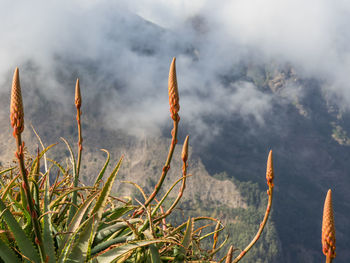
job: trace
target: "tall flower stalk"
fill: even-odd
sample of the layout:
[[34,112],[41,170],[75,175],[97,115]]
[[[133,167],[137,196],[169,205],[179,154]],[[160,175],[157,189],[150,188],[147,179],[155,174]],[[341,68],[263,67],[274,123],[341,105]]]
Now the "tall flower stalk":
[[24,129],[24,116],[23,105],[20,82],[19,75],[19,71],[17,67],[14,73],[11,92],[10,115],[11,125],[13,129],[13,134],[16,139],[17,149],[15,155],[18,161],[20,173],[22,178],[22,187],[24,191],[27,205],[27,209],[30,215],[34,230],[35,238],[35,243],[39,246],[39,250],[42,261],[46,260],[46,255],[44,247],[43,242],[40,225],[38,218],[38,214],[35,208],[35,202],[32,196],[30,191],[30,187],[28,177],[28,171],[25,166],[24,159],[24,141],[22,141],[21,135]]
[[170,165],[177,141],[178,124],[180,120],[178,113],[180,108],[179,101],[178,87],[177,83],[176,68],[175,62],[176,58],[174,57],[170,66],[168,82],[168,93],[169,97],[170,115],[173,120],[173,129],[171,133],[172,135],[172,139],[167,159],[163,167],[161,176],[153,191],[149,197],[145,202],[144,206],[147,207],[154,199],[159,191],[170,168]]
[[[80,170],[81,158],[83,148],[82,144],[83,140],[82,136],[81,119],[81,109],[82,101],[80,87],[79,79],[78,78],[76,82],[75,93],[75,104],[77,111],[77,117],[76,115],[78,130],[78,157],[76,170],[76,174],[79,175]],[[76,187],[78,182],[75,182],[76,185],[73,185]]]
[[266,177],[268,188],[267,192],[268,196],[268,202],[264,217],[257,232],[255,236],[246,248],[241,251],[241,253],[231,262],[235,263],[239,262],[254,245],[258,240],[259,239],[264,228],[266,224],[271,210],[273,194],[274,183],[273,182],[274,178],[273,161],[272,154],[272,150],[270,150],[267,162]]
[[[73,168],[74,170],[74,177],[73,186],[76,187],[78,186],[80,170],[81,163],[81,159],[83,147],[82,144],[83,140],[82,137],[81,116],[81,108],[82,102],[79,79],[77,79],[75,89],[75,104],[77,112],[76,118],[77,122],[78,130],[78,157],[76,165],[77,166]],[[77,209],[75,205],[77,204],[77,192],[73,192],[72,197],[72,204],[74,204],[70,207],[68,220],[67,222],[69,225]]]

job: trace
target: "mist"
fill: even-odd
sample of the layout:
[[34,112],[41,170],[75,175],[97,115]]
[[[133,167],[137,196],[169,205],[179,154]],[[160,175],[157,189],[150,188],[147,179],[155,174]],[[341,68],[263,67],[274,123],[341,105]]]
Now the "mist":
[[269,112],[272,94],[262,92],[253,83],[240,80],[223,81],[222,77],[230,74],[242,63],[266,64],[272,61],[281,65],[290,63],[300,77],[321,79],[324,83],[323,88],[334,95],[340,107],[346,107],[350,100],[350,93],[348,88],[350,67],[349,32],[350,3],[343,1],[334,2],[326,0],[311,1],[245,0],[230,1],[226,0],[215,3],[211,1],[167,1],[163,0],[117,1],[72,1],[64,0],[57,2],[38,1],[32,2],[20,1],[0,4],[0,33],[2,37],[0,48],[0,92],[8,94],[10,87],[6,85],[9,81],[16,66],[20,68],[23,90],[35,78],[35,85],[50,99],[68,106],[74,91],[74,79],[80,77],[84,101],[102,101],[97,110],[110,128],[123,129],[132,134],[148,133],[159,134],[161,126],[169,119],[167,92],[167,76],[172,57],[177,57],[177,70],[182,120],[192,125],[195,133],[216,133],[219,127],[209,127],[205,120],[206,116],[237,116],[260,125],[264,125],[264,115]]

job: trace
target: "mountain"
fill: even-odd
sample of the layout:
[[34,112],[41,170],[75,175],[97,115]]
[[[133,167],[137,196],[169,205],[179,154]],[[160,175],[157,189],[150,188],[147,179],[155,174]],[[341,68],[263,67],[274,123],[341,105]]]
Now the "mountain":
[[[180,137],[175,159],[167,181],[167,187],[180,176],[179,152],[185,135],[190,134],[191,155],[190,160],[191,176],[182,205],[184,217],[202,213],[223,218],[231,234],[231,241],[241,247],[253,236],[262,218],[266,202],[265,166],[268,150],[273,148],[275,171],[275,193],[272,216],[266,231],[253,252],[243,262],[319,262],[324,259],[321,250],[321,223],[323,204],[327,190],[331,187],[333,194],[337,242],[337,262],[347,262],[350,257],[349,203],[350,139],[350,114],[336,103],[337,98],[325,88],[328,84],[323,79],[307,78],[290,64],[273,61],[258,61],[250,58],[232,62],[230,67],[216,73],[216,84],[220,84],[221,89],[208,83],[211,93],[207,90],[195,93],[199,100],[208,103],[202,113],[187,117],[185,104],[181,104]],[[149,194],[158,177],[165,159],[170,136],[171,124],[170,118],[150,123],[150,133],[139,135],[129,131],[128,126],[119,127],[119,119],[128,120],[120,123],[147,124],[147,117],[152,118],[156,111],[139,115],[132,120],[134,111],[128,112],[128,104],[141,104],[150,99],[162,97],[153,86],[164,86],[164,95],[166,99],[166,70],[160,70],[154,77],[158,83],[149,82],[138,91],[142,98],[128,92],[132,85],[140,84],[144,75],[155,72],[138,66],[134,80],[123,66],[126,60],[113,64],[106,57],[95,59],[73,57],[69,54],[60,53],[53,55],[52,70],[53,81],[46,82],[41,73],[43,69],[31,60],[21,66],[21,81],[24,97],[26,130],[24,136],[29,152],[33,154],[38,143],[30,129],[31,122],[47,145],[60,141],[60,135],[75,145],[77,135],[73,102],[74,83],[77,75],[87,87],[86,92],[82,84],[84,153],[82,165],[82,181],[86,183],[93,181],[104,161],[105,155],[97,149],[104,148],[111,152],[114,162],[124,153],[126,157],[115,190],[119,195],[133,193],[138,197],[137,191],[121,180],[133,180],[143,185]],[[117,20],[121,29],[108,34],[118,55],[125,52],[136,65],[141,61],[160,62],[154,58],[163,57],[167,50],[160,43],[171,46],[171,50],[192,67],[201,66],[201,52],[195,45],[199,43],[166,41],[168,35],[172,41],[179,36],[139,17]],[[0,95],[1,110],[0,114],[1,164],[7,166],[13,157],[13,141],[8,121],[9,95],[11,76],[9,71],[0,90],[9,90]],[[64,161],[69,155],[62,142],[49,154]],[[205,31],[205,20],[198,17],[188,22],[201,34]],[[180,85],[180,102],[192,99],[188,87],[182,94]],[[216,100],[226,102],[221,104],[210,104],[212,94],[219,94]],[[130,48],[126,51],[118,51],[120,41]],[[124,38],[123,32],[139,32],[143,30],[145,34],[131,34]],[[50,93],[58,82],[61,90]],[[154,124],[162,132],[152,134]],[[120,71],[114,76],[111,64]],[[113,99],[119,95],[118,103],[113,103]],[[227,103],[235,110],[227,111]],[[149,41],[150,36],[161,41]],[[169,57],[160,59],[165,64]]]

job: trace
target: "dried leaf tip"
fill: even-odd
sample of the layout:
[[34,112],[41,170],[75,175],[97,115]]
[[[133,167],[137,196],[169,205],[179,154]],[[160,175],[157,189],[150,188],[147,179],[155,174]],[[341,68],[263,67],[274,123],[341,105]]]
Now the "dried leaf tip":
[[76,108],[79,108],[80,109],[82,101],[81,99],[81,95],[80,88],[79,80],[78,78],[76,82],[75,95],[75,102]]
[[231,245],[227,254],[226,257],[225,263],[231,263],[232,259],[233,251],[233,246]]
[[19,75],[19,69],[16,67],[13,78],[11,94],[10,113],[11,126],[14,128],[14,136],[18,135],[22,133],[24,129],[24,115],[22,97],[20,84]]
[[332,202],[332,194],[331,189],[329,189],[325,200],[323,213],[322,230],[322,247],[324,255],[328,256],[334,259],[336,255],[335,251],[336,247],[335,245],[336,241],[335,236],[335,231],[334,220]]
[[189,136],[187,135],[184,142],[182,150],[182,155],[181,155],[183,162],[186,162],[188,158],[188,142]]
[[274,186],[273,182],[274,176],[273,163],[272,150],[270,150],[268,157],[267,163],[266,176],[267,183],[269,187],[273,188]]
[[178,113],[180,108],[177,82],[176,71],[176,66],[175,64],[176,58],[174,57],[170,66],[168,83],[168,87],[169,101],[171,117],[174,121],[178,121]]

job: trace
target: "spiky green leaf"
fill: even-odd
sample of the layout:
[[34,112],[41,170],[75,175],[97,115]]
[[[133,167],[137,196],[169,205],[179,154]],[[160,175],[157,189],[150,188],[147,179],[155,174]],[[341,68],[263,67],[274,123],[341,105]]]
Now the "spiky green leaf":
[[[98,231],[95,237],[94,242],[96,244],[100,243],[100,242],[114,233],[124,228],[128,227],[128,224],[125,222],[119,222],[104,228],[102,230]],[[131,224],[134,224],[138,222],[141,222],[142,220],[138,218],[134,218],[136,219],[131,219],[127,221]]]
[[49,186],[50,188],[49,182],[49,178],[46,178],[46,180],[44,190],[44,207],[43,226],[43,239],[45,250],[48,256],[48,263],[55,263],[56,261],[56,257],[54,241],[53,233],[52,216],[49,212]]
[[187,224],[184,236],[182,241],[182,245],[187,249],[189,246],[192,240],[192,233],[193,227],[192,229],[193,222],[191,218],[189,218]]
[[151,261],[153,263],[160,263],[162,262],[160,256],[159,252],[156,246],[152,244],[152,245],[149,246],[150,251]]
[[72,250],[69,254],[67,258],[64,262],[67,263],[84,263],[86,260],[88,256],[89,244],[89,240],[91,239],[92,233],[94,230],[94,226],[95,220],[94,216],[88,219],[80,234],[79,233],[79,238],[74,242]]
[[[47,147],[41,152],[40,151],[39,158],[40,160],[44,154],[51,148],[56,145],[58,144],[56,143],[54,144],[52,144]],[[31,173],[33,173],[35,167],[37,162],[38,162],[38,161],[37,157],[32,163],[31,168]]]
[[[63,246],[67,243],[68,239],[72,238],[73,234],[74,233],[75,233],[81,224],[82,221],[84,216],[90,205],[95,198],[97,194],[98,193],[94,193],[80,206],[72,220],[72,221],[67,230],[68,234],[65,235],[63,239],[62,245]],[[61,252],[63,248],[64,247],[62,247],[58,250]]]
[[19,263],[21,262],[19,258],[16,255],[12,249],[5,243],[0,239],[0,257],[3,261],[4,262]]
[[40,258],[38,253],[34,245],[31,240],[27,237],[25,233],[12,214],[6,207],[6,206],[0,198],[0,212],[7,225],[11,231],[14,236],[19,249],[24,256],[35,262],[40,262]]
[[103,151],[107,153],[107,158],[105,163],[103,167],[95,181],[94,185],[97,186],[102,178],[105,172],[110,160],[110,155],[108,151],[104,149],[101,149],[101,151]]
[[111,190],[117,174],[121,165],[123,158],[123,156],[122,156],[110,175],[105,184],[96,203],[94,208],[91,213],[92,214],[97,214],[98,221],[101,218],[103,211],[107,201],[108,195],[109,195]]
[[169,239],[157,239],[153,240],[146,240],[128,243],[112,248],[101,254],[95,257],[97,263],[109,263],[117,260],[124,256],[126,254],[140,247],[143,247],[159,243],[167,243],[178,244],[177,242]]
[[110,222],[118,219],[122,216],[124,215],[135,208],[135,207],[130,205],[126,205],[124,206],[118,207],[114,209],[110,209],[107,211],[103,213],[102,218],[104,218],[104,222],[99,225],[98,230],[99,231],[106,227],[110,225]]
[[[79,177],[78,179],[79,174],[76,172],[77,170],[76,160],[75,159],[72,148],[71,147],[67,140],[65,140],[62,136],[61,138],[67,146],[68,149],[70,153],[71,159],[71,161],[73,165],[73,186],[77,188],[78,182]],[[67,225],[69,225],[76,211],[77,199],[77,192],[73,192],[72,197],[72,201],[71,201],[73,205],[71,206],[70,207],[67,221]]]

